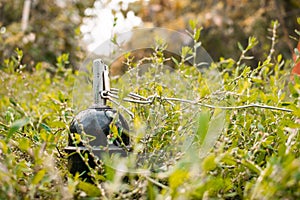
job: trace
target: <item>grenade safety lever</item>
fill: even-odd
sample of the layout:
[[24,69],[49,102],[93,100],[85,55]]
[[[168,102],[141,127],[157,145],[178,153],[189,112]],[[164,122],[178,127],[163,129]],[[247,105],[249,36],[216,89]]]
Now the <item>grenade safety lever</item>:
[[104,64],[102,60],[101,59],[97,59],[93,61],[93,89],[94,99],[94,103],[93,107],[101,107],[106,105],[106,99],[101,96],[101,92],[110,90],[110,83],[108,66]]

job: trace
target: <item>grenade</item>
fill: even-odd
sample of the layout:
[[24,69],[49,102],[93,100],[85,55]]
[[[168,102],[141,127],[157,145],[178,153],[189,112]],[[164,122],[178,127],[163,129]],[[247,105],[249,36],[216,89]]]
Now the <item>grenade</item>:
[[[108,106],[106,106],[106,99],[101,97],[101,91],[109,91],[109,82],[107,66],[99,59],[93,61],[93,72],[94,76],[93,80],[94,104],[89,108],[78,113],[74,118],[70,126],[70,132],[68,142],[68,147],[64,148],[68,155],[68,166],[70,173],[74,175],[78,172],[81,176],[81,178],[90,181],[91,177],[88,175],[89,169],[85,162],[83,161],[82,157],[88,156],[88,163],[89,167],[94,168],[96,165],[94,155],[101,159],[104,153],[114,154],[118,154],[121,156],[127,156],[130,143],[130,139],[128,135],[129,127],[124,117],[115,110]],[[79,149],[80,155],[78,152]]]

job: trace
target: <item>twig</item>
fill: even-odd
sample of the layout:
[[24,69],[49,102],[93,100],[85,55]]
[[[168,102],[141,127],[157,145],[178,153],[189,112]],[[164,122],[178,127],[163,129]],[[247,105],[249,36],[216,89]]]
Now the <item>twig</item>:
[[147,180],[160,187],[164,189],[171,189],[169,187],[157,181],[146,175],[143,175]]
[[227,106],[229,107],[223,106],[216,106],[208,104],[196,103],[199,105],[204,107],[213,108],[217,108],[227,110],[241,109],[250,108],[260,108],[264,109],[277,110],[287,112],[292,112],[292,110],[290,109],[282,108],[273,106],[263,105],[255,104],[251,104],[239,106]]
[[293,51],[293,46],[289,38],[289,35],[288,30],[286,24],[286,20],[283,18],[286,17],[286,13],[284,12],[286,12],[283,5],[284,3],[283,1],[277,0],[275,2],[275,3],[277,10],[276,14],[277,14],[279,21],[283,28],[282,29],[283,33],[283,37],[284,41],[287,45],[292,53]]
[[251,104],[239,106],[217,106],[209,104],[199,103],[201,102],[196,102],[189,100],[177,98],[170,98],[166,97],[163,99],[168,100],[175,101],[179,101],[184,103],[188,103],[195,104],[205,107],[216,109],[218,109],[217,108],[226,110],[241,109],[249,108],[253,107],[265,109],[278,110],[287,112],[291,112],[293,111],[289,109],[272,106],[264,105],[255,104]]
[[279,22],[275,21],[272,29],[272,35],[271,42],[272,40],[271,44],[270,53],[269,51],[268,59],[271,60],[272,56],[275,51],[276,38],[277,34],[278,23]]
[[24,3],[22,15],[21,29],[24,33],[25,32],[28,26],[29,17],[31,4],[31,0],[25,0]]
[[0,126],[2,126],[6,128],[9,128],[9,126],[1,122],[0,121]]
[[109,100],[117,105],[125,111],[132,117],[130,118],[134,118],[134,114],[126,108],[123,106],[118,102],[112,99],[113,98],[108,98],[108,100]]
[[64,158],[63,154],[61,153],[57,145],[56,144],[56,149],[58,153],[60,158]]

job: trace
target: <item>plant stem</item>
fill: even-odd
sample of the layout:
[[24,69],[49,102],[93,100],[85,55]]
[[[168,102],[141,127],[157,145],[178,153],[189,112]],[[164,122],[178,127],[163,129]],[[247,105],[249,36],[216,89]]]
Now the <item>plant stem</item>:
[[147,180],[160,187],[164,189],[171,189],[169,187],[157,181],[146,175],[143,176],[147,179]]

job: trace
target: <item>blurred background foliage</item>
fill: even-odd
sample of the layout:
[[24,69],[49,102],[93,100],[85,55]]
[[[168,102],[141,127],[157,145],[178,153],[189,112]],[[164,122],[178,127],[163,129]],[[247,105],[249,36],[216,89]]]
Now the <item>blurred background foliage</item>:
[[[300,2],[296,0],[264,0],[260,1],[242,0],[223,0],[219,1],[211,0],[204,1],[180,0],[143,0],[139,1],[126,1],[131,2],[128,6],[124,6],[120,11],[126,19],[128,11],[133,11],[136,15],[142,19],[142,27],[162,27],[184,32],[188,27],[189,19],[197,20],[199,25],[204,27],[202,39],[203,45],[215,61],[222,57],[229,57],[238,58],[238,53],[236,52],[237,40],[245,47],[249,36],[255,36],[260,42],[257,47],[251,50],[255,58],[250,62],[255,62],[266,57],[264,50],[269,49],[271,44],[266,36],[271,35],[268,31],[271,20],[278,20],[280,24],[278,38],[277,49],[283,54],[284,58],[291,58],[291,53],[297,42],[290,37],[295,35],[294,30],[297,29],[297,18],[300,12]],[[94,16],[86,16],[85,9],[92,8],[98,3],[107,5],[112,2],[118,2],[111,0],[102,1],[96,0],[79,1],[75,0],[54,1],[40,0],[31,0],[29,19],[27,28],[22,31],[21,24],[25,1],[17,0],[19,1],[0,0],[0,61],[12,55],[16,47],[20,48],[26,52],[24,56],[23,61],[27,63],[29,69],[33,67],[34,63],[41,62],[46,66],[49,64],[53,65],[56,61],[56,57],[64,53],[70,53],[70,63],[75,67],[83,60],[87,53],[86,46],[82,40],[83,35],[80,30],[80,27],[83,23],[84,18]],[[112,8],[111,13],[117,14]],[[142,36],[140,36],[139,41],[142,41]],[[122,5],[122,1],[117,4]]]
[[28,68],[32,68],[36,62],[45,62],[42,64],[55,64],[56,58],[63,53],[69,53],[71,63],[82,59],[82,55],[84,52],[80,46],[80,32],[79,28],[86,8],[93,5],[94,0],[80,1],[74,1],[70,0],[60,1],[36,0],[31,0],[28,24],[25,30],[22,30],[21,22],[25,1],[17,0],[18,1],[2,0],[0,2],[0,25],[1,29],[0,38],[0,61],[12,55],[17,47],[25,51],[27,55],[24,55],[23,62],[28,64]]
[[296,45],[296,41],[290,40],[289,35],[295,36],[294,30],[297,28],[297,17],[300,13],[300,2],[295,0],[264,0],[260,1],[242,0],[225,0],[217,1],[213,0],[203,1],[197,1],[187,0],[183,1],[175,0],[149,0],[149,6],[143,6],[137,1],[132,7],[142,18],[146,26],[159,26],[182,31],[188,28],[188,23],[190,19],[197,20],[199,25],[203,26],[202,39],[203,45],[215,61],[220,57],[228,57],[232,56],[237,59],[236,46],[238,40],[245,46],[249,36],[255,36],[261,43],[252,51],[257,60],[266,56],[263,51],[270,48],[270,42],[265,42],[267,39],[269,23],[273,20],[277,19],[282,26],[279,28],[277,49],[283,52],[284,56],[290,56],[292,50]]

